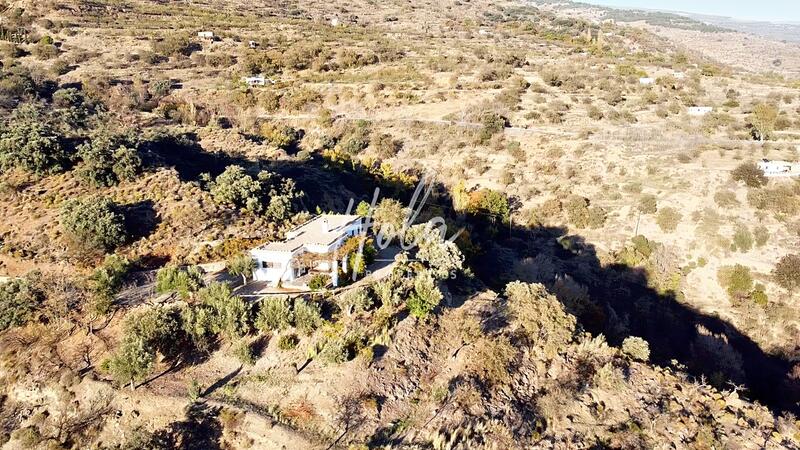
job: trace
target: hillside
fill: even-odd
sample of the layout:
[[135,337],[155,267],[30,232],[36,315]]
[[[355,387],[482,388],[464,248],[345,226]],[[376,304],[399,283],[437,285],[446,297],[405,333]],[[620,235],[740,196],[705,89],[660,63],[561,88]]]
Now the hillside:
[[[800,184],[795,177],[765,177],[763,159],[796,164],[800,155],[800,48],[723,30],[615,19],[572,3],[501,1],[377,2],[372,1],[8,1],[0,6],[0,211],[0,444],[4,449],[43,448],[151,449],[156,448],[434,448],[797,448],[800,444]],[[374,224],[370,233],[345,236],[334,251],[296,257],[299,225],[318,220],[347,213]],[[303,288],[251,279],[274,265],[254,262],[250,249],[286,248],[289,242]],[[755,52],[760,61],[742,65]]]

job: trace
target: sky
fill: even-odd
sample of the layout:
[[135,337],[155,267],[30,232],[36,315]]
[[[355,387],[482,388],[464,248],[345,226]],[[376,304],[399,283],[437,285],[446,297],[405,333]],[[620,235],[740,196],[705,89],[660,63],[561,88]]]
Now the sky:
[[673,0],[583,0],[584,2],[609,6],[677,11],[724,16],[747,20],[759,20],[800,23],[800,0]]

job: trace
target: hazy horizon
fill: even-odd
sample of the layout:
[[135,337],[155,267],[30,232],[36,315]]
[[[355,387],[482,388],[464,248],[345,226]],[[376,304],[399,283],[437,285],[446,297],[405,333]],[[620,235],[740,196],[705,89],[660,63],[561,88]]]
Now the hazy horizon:
[[723,16],[746,21],[766,21],[784,23],[800,23],[800,2],[792,3],[781,0],[764,0],[757,3],[736,1],[710,0],[700,3],[688,0],[581,0],[587,3],[620,8],[633,8],[672,11],[697,14]]

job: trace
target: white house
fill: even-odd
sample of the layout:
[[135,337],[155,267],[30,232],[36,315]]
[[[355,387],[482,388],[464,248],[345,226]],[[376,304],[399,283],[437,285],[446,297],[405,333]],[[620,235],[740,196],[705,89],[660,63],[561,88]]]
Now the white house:
[[248,47],[252,49],[254,49],[258,47],[258,43],[256,41],[250,40],[248,42]]
[[251,86],[265,86],[268,80],[262,75],[258,75],[256,76],[246,77],[242,77],[242,81],[248,85]]
[[210,31],[201,31],[197,33],[197,37],[200,38],[204,39],[213,40],[214,38],[214,33]]
[[655,83],[655,79],[650,77],[643,77],[639,78],[639,83],[643,85],[651,85]]
[[681,71],[674,71],[672,75],[675,79],[684,79],[685,77],[685,73]]
[[764,159],[757,163],[758,167],[762,170],[767,177],[781,177],[800,176],[800,164],[795,164],[785,161],[775,161]]
[[713,107],[703,106],[697,107],[699,106],[695,106],[693,107],[689,107],[687,111],[690,116],[703,116],[713,112]]
[[[347,266],[346,255],[338,255],[337,251],[346,240],[361,233],[363,228],[363,217],[355,215],[322,214],[287,233],[285,241],[272,242],[251,250],[251,255],[256,263],[252,278],[257,281],[265,281],[274,286],[285,283],[301,287],[306,286],[306,282],[300,278],[309,273],[321,273],[329,275],[334,286],[338,286],[338,272],[340,261],[345,272]],[[304,254],[308,260],[314,261],[311,268],[301,260]]]

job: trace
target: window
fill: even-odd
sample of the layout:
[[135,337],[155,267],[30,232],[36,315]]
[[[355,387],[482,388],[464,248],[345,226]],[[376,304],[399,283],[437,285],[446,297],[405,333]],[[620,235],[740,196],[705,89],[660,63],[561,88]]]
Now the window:
[[280,268],[281,264],[279,263],[267,261],[262,261],[261,264],[261,268],[263,269],[267,269]]

